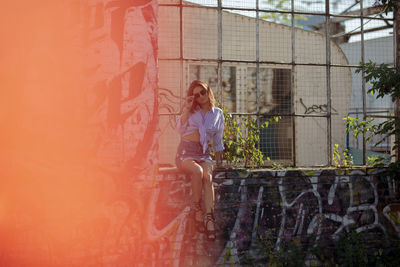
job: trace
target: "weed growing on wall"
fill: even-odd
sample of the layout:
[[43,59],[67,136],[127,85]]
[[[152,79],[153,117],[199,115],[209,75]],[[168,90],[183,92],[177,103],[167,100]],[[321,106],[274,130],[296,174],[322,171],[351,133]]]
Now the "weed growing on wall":
[[274,170],[281,170],[286,168],[281,164],[274,162],[273,164],[272,162],[271,168]]
[[289,266],[296,267],[305,266],[306,253],[298,242],[294,241],[290,241],[282,244],[279,250],[277,250],[273,251],[272,255],[269,262],[268,266],[280,267]]
[[384,160],[386,159],[380,156],[368,156],[367,161],[367,166],[372,167],[383,167],[384,165]]
[[349,154],[347,149],[345,149],[342,156],[339,151],[339,146],[340,145],[336,144],[333,146],[333,150],[332,159],[335,167],[340,168],[352,168],[353,166],[353,159],[351,155]]
[[365,244],[362,240],[360,234],[353,230],[352,229],[349,233],[345,233],[341,234],[338,243],[338,247],[336,251],[337,257],[343,262],[340,262],[342,266],[368,266],[368,256]]
[[314,246],[310,250],[311,253],[316,261],[314,266],[376,266],[367,264],[376,261],[371,257],[369,260],[367,248],[361,234],[352,229],[348,232],[343,232],[338,235],[338,240],[329,242],[324,241],[320,241]]
[[257,251],[253,257],[243,257],[244,262],[240,261],[246,266],[259,266],[278,267],[291,266],[295,267],[301,266],[305,266],[306,256],[306,250],[304,250],[299,240],[295,239],[287,242],[282,242],[277,248],[272,232],[268,230],[262,233],[258,232],[258,239],[257,248],[251,248]]
[[[225,121],[224,140],[224,157],[228,164],[237,165],[244,164],[245,167],[259,167],[264,165],[264,156],[258,147],[260,139],[260,131],[265,128],[268,127],[271,122],[278,122],[281,117],[274,117],[269,119],[260,125],[254,116],[238,116],[234,118],[231,114],[229,114],[225,107],[220,107],[223,111]],[[268,156],[265,160],[270,160]]]
[[372,256],[371,266],[400,266],[400,247],[390,247],[385,249],[381,248],[377,249],[371,256]]
[[366,142],[369,142],[372,138],[377,130],[377,125],[373,125],[374,119],[372,118],[366,121],[364,121],[359,118],[354,118],[349,116],[342,119],[346,121],[346,132],[348,133],[353,130],[353,135],[357,138],[360,134],[364,134],[367,135],[367,133],[371,133],[366,137]]

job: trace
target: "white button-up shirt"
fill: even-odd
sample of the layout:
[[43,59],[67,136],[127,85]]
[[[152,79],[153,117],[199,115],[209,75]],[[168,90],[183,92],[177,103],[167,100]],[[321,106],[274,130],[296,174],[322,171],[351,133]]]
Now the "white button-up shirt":
[[199,106],[194,112],[189,114],[187,121],[182,125],[181,120],[182,115],[178,117],[176,128],[179,133],[183,136],[188,135],[192,133],[196,130],[198,130],[200,135],[200,142],[203,149],[204,154],[208,146],[209,141],[212,140],[213,151],[216,152],[224,150],[223,143],[224,118],[222,109],[216,107],[212,107],[204,116]]

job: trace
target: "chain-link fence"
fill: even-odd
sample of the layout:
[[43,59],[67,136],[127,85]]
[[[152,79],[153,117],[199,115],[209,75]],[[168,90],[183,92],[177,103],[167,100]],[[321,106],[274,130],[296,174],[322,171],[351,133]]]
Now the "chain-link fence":
[[[278,115],[280,119],[261,131],[259,148],[269,160],[264,165],[275,163],[291,166],[326,166],[332,164],[332,147],[337,143],[341,150],[352,145],[346,134],[346,124],[343,118],[356,112],[365,119],[377,115],[371,111],[378,109],[388,110],[389,116],[394,104],[388,99],[377,101],[374,96],[367,95],[368,86],[360,73],[355,72],[360,63],[370,60],[379,63],[394,64],[393,13],[385,14],[375,1],[335,0],[250,0],[246,1],[230,0],[160,0],[158,13],[159,27],[159,39],[160,135],[159,158],[161,165],[174,165],[174,157],[180,136],[173,130],[176,118],[180,113],[187,88],[191,81],[197,79],[207,82],[213,90],[219,102],[233,115],[256,115],[261,122]],[[371,148],[368,144],[360,147],[364,154]],[[375,152],[386,153],[390,150],[390,145],[384,150]],[[386,117],[379,114],[380,120]]]

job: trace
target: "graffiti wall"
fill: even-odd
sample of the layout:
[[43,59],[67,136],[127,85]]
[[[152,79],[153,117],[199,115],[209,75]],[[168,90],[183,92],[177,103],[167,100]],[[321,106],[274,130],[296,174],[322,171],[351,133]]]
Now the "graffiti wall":
[[[285,244],[292,241],[302,245],[305,250],[310,250],[318,244],[330,244],[338,240],[341,235],[352,229],[364,236],[372,246],[381,243],[387,237],[400,239],[399,207],[397,203],[399,196],[397,184],[390,178],[383,176],[383,170],[354,170],[347,172],[339,170],[277,171],[225,171],[216,172],[214,182],[216,190],[216,219],[219,231],[217,241],[211,243],[201,234],[193,232],[188,215],[188,204],[190,200],[190,180],[183,175],[171,170],[159,173],[149,212],[154,219],[149,225],[151,229],[155,228],[166,233],[175,226],[176,234],[164,234],[165,239],[159,239],[156,246],[161,248],[169,247],[166,251],[158,250],[157,256],[174,266],[209,266],[222,265],[247,266],[250,260],[266,265],[269,260],[269,250],[278,251]],[[157,216],[166,219],[166,221],[157,220]]]
[[157,82],[157,0],[112,0],[36,1],[24,0],[6,5],[0,28],[3,41],[1,52],[4,65],[1,69],[1,121],[2,129],[1,133],[0,224],[0,266],[126,266],[135,263],[146,266],[152,255],[147,253],[146,215],[151,187],[157,164],[157,127],[158,123]]

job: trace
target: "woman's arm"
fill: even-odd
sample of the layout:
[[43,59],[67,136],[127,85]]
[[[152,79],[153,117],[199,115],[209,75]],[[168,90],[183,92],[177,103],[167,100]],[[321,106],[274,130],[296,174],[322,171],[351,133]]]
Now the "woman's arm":
[[181,125],[183,125],[187,122],[189,113],[189,109],[188,109],[184,107],[184,109],[181,116]]
[[218,118],[219,120],[218,127],[218,131],[213,138],[213,148],[215,155],[216,163],[217,167],[221,166],[222,164],[222,154],[224,149],[223,142],[224,120],[223,114],[222,111],[221,111]]
[[215,152],[216,164],[217,167],[220,167],[222,164],[222,151],[217,151],[219,152]]
[[193,96],[189,96],[185,101],[182,113],[180,117],[178,118],[176,126],[177,130],[180,132],[184,131],[185,125],[187,121],[189,116],[189,112],[194,100],[194,98]]

